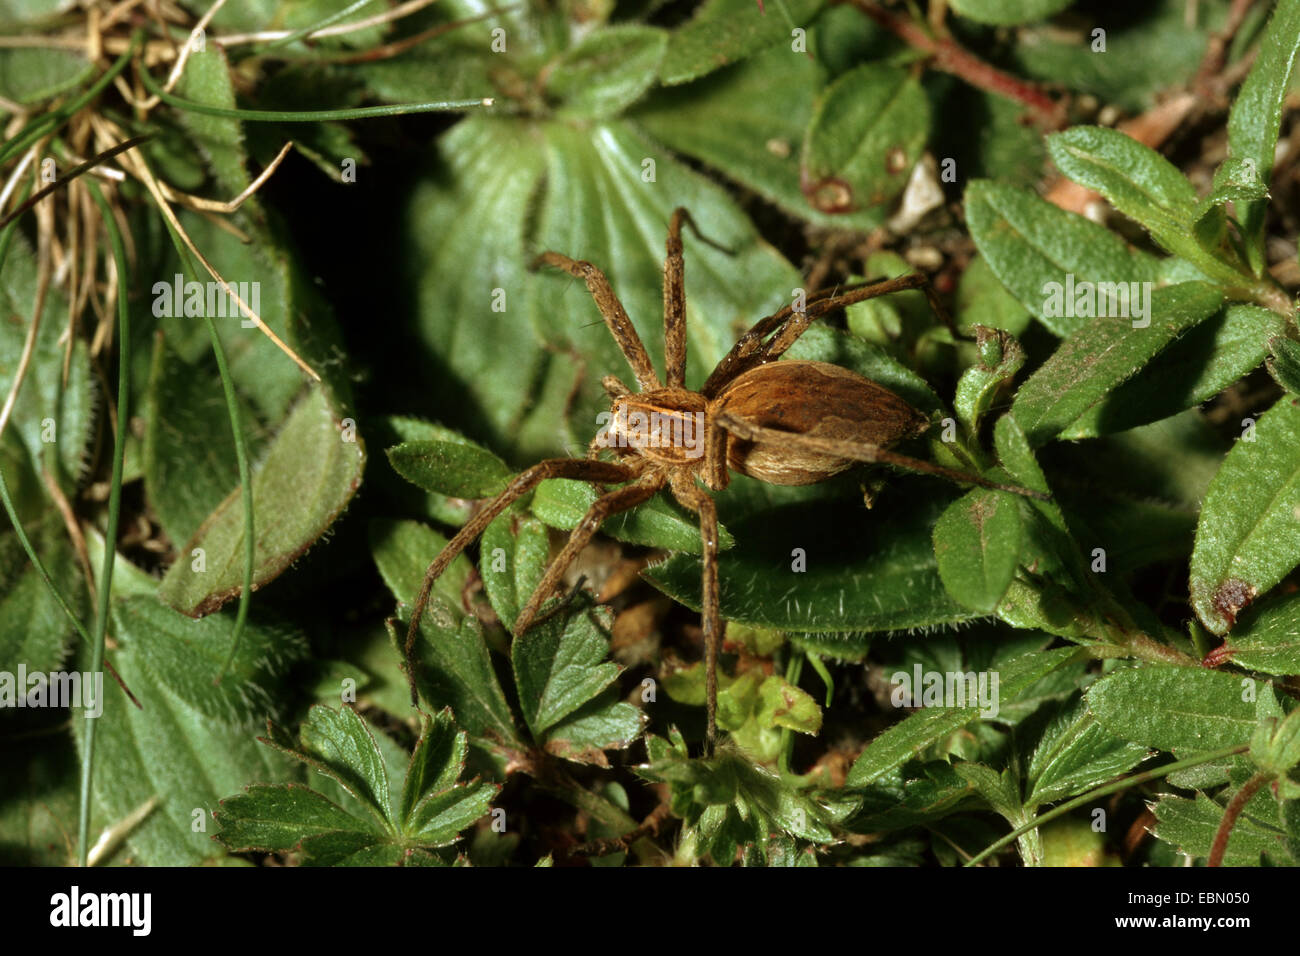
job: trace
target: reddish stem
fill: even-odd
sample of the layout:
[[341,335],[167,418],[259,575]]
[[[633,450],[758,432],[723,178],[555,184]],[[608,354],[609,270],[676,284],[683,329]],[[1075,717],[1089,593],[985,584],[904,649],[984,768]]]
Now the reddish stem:
[[910,46],[931,56],[935,67],[958,77],[975,87],[1018,102],[1031,110],[1040,124],[1051,129],[1060,128],[1065,122],[1065,108],[1034,84],[998,69],[979,59],[947,37],[937,38],[930,35],[922,26],[910,19],[891,13],[870,0],[847,0],[880,25],[896,35]]
[[1212,844],[1208,861],[1208,867],[1220,867],[1225,854],[1230,834],[1236,821],[1245,807],[1262,786],[1274,777],[1272,773],[1259,772],[1246,781],[1228,803]]

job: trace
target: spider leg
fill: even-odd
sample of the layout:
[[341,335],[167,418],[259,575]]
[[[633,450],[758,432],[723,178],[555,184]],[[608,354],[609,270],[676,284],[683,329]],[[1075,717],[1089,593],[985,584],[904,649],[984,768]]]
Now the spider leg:
[[897,278],[851,286],[837,293],[833,290],[822,290],[810,296],[802,312],[788,305],[776,313],[760,320],[737,340],[736,344],[717,366],[700,391],[711,398],[738,375],[757,365],[779,358],[806,330],[813,320],[835,309],[880,296],[913,289],[921,289],[933,309],[946,326],[952,327],[951,320],[926,276],[920,273],[911,273]]
[[685,302],[683,248],[681,238],[683,226],[688,226],[700,241],[728,254],[734,251],[703,235],[687,208],[677,207],[672,214],[666,246],[663,289],[665,341],[665,379],[668,387],[684,388],[687,353],[687,328]]
[[935,314],[946,327],[954,329],[951,319],[928,279],[923,273],[916,272],[849,290],[810,304],[804,313],[795,312],[792,317],[773,337],[762,351],[762,362],[770,361],[780,357],[806,330],[811,320],[835,309],[869,299],[902,291],[918,289],[922,291]]
[[705,459],[702,477],[705,485],[716,492],[724,489],[729,485],[730,475],[728,470],[727,455],[728,434],[712,415],[707,422]]
[[936,475],[961,483],[967,483],[1041,500],[1052,500],[1048,494],[1014,485],[1002,483],[893,452],[873,444],[832,439],[759,426],[739,419],[726,411],[714,416],[717,424],[743,440],[778,443],[787,447],[861,462],[890,464],[908,470]]
[[428,567],[412,611],[404,648],[413,706],[418,706],[415,672],[415,647],[420,621],[429,601],[433,585],[450,564],[502,512],[545,478],[565,478],[603,482],[624,482],[636,476],[638,469],[623,464],[585,459],[565,459],[546,460],[525,470],[515,477],[503,491],[475,514],[446,545]]
[[698,514],[703,549],[702,598],[702,616],[704,631],[706,670],[706,751],[711,756],[716,746],[717,734],[716,716],[717,708],[717,660],[725,633],[725,623],[720,618],[718,568],[718,524],[716,506],[712,497],[695,483],[694,478],[688,474],[675,476],[671,489],[678,501]]
[[683,221],[694,224],[686,209],[679,207],[672,214],[666,246],[666,255],[663,271],[664,330],[665,342],[665,380],[668,387],[684,388],[687,352],[683,249],[681,235]]
[[630,509],[652,498],[667,483],[663,472],[652,472],[631,485],[615,489],[598,498],[590,507],[579,524],[575,527],[560,553],[552,562],[513,624],[512,630],[516,636],[525,633],[534,621],[542,604],[556,589],[565,572],[607,518]]
[[602,271],[589,262],[576,260],[557,252],[543,252],[533,262],[531,266],[548,265],[560,268],[576,278],[583,279],[609,330],[628,362],[642,390],[653,390],[661,386],[648,354],[622,304],[613,291],[609,281]]
[[602,386],[608,397],[612,400],[632,394],[630,389],[625,385],[614,375],[605,375],[601,381]]

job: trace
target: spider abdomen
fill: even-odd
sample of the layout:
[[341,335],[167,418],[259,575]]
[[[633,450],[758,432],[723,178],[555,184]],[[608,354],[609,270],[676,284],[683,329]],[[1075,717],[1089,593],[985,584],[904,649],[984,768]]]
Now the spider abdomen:
[[[884,448],[925,431],[929,423],[925,417],[894,392],[851,371],[829,363],[810,361],[778,361],[752,368],[727,385],[712,404],[713,413],[725,413],[756,426],[822,438]],[[793,449],[781,442],[746,440],[731,435],[726,459],[730,469],[775,485],[802,485],[820,482],[852,466],[855,460],[832,455]]]

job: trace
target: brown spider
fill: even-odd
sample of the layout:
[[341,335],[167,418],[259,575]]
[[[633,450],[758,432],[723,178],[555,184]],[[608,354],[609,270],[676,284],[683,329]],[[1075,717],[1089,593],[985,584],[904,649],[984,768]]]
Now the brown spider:
[[[546,478],[566,478],[622,486],[602,491],[549,567],[514,623],[515,635],[528,631],[544,601],[556,592],[564,573],[607,518],[640,505],[667,486],[676,500],[699,516],[703,552],[702,599],[706,665],[707,745],[711,753],[716,737],[716,662],[724,631],[719,612],[717,512],[709,492],[726,488],[732,470],[778,486],[819,483],[859,462],[882,462],[963,482],[1039,498],[1045,495],[887,451],[888,446],[926,431],[929,420],[890,390],[840,366],[814,361],[777,361],[818,316],[852,303],[907,289],[922,289],[938,315],[946,315],[927,279],[921,273],[814,294],[801,310],[789,306],[753,325],[716,367],[698,393],[685,389],[686,323],[681,232],[684,223],[701,235],[686,209],[677,208],[671,217],[664,270],[665,383],[661,382],[627,314],[603,273],[594,265],[553,252],[542,253],[532,265],[553,265],[585,281],[607,326],[630,365],[640,391],[634,393],[612,374],[601,381],[611,400],[610,424],[593,439],[586,459],[548,459],[525,470],[466,523],[429,566],[411,616],[405,648],[413,704],[417,704],[414,656],[416,634],[434,582],[452,562],[500,513]],[[615,451],[617,462],[597,459],[606,448]]]

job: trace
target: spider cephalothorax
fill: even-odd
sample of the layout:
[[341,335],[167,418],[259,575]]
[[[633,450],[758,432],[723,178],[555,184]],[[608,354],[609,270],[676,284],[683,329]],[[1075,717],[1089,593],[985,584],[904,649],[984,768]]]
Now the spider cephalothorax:
[[546,478],[572,478],[617,488],[604,491],[574,530],[514,622],[515,635],[527,631],[545,600],[556,593],[564,573],[606,519],[644,503],[665,488],[685,507],[699,515],[702,546],[702,612],[705,643],[708,747],[716,738],[716,662],[724,628],[719,615],[717,511],[710,493],[727,487],[731,470],[774,485],[801,485],[819,482],[859,462],[881,462],[1038,498],[1043,495],[891,452],[891,445],[924,432],[930,421],[895,393],[847,369],[818,361],[777,361],[818,316],[852,303],[906,289],[921,289],[940,316],[943,310],[924,276],[917,273],[815,296],[761,320],[739,339],[697,393],[685,388],[686,321],[681,233],[685,224],[699,233],[686,210],[678,208],[670,220],[664,276],[665,381],[660,380],[637,333],[604,274],[592,264],[548,251],[534,264],[555,266],[585,281],[608,328],[631,367],[639,390],[633,391],[611,374],[602,380],[612,406],[585,459],[549,459],[524,471],[473,516],[429,566],[412,614],[406,644],[408,675],[416,704],[414,649],[419,623],[433,584],[450,563],[507,507]]

